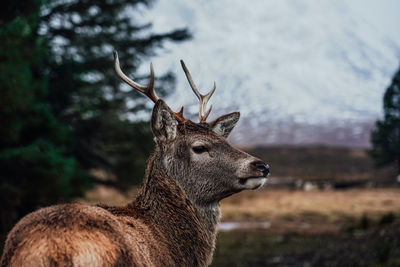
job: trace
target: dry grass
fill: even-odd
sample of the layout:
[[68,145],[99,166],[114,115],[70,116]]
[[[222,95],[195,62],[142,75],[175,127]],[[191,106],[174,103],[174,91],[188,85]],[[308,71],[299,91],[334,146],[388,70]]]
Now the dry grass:
[[[385,214],[392,213],[400,217],[400,189],[387,189],[353,189],[341,191],[308,191],[276,190],[266,189],[255,191],[245,191],[223,200],[221,204],[222,214],[222,221],[268,221],[272,224],[269,231],[281,233],[291,232],[305,234],[315,234],[336,232],[352,224],[359,222],[364,215],[373,221],[377,221]],[[116,190],[102,186],[98,186],[86,194],[85,198],[77,201],[89,203],[100,203],[112,205],[125,205],[134,199],[138,189],[133,189],[124,194]]]
[[377,221],[384,215],[390,213],[400,215],[400,189],[354,189],[343,191],[307,191],[273,190],[263,189],[265,190],[243,192],[239,194],[227,199],[222,202],[223,221],[247,221],[251,220],[264,221],[270,221],[272,226],[270,231],[277,232],[291,232],[316,234],[330,232],[336,232],[352,224],[359,222],[364,215],[373,221]]
[[400,212],[400,189],[354,189],[342,191],[301,191],[279,190],[265,190],[243,192],[227,199],[222,202],[223,218],[227,220],[233,219],[238,220],[253,218],[256,219],[269,219],[274,217],[291,216],[295,216],[311,214],[317,214],[331,221],[334,221],[344,216],[353,217],[359,217],[365,214],[372,216],[379,216],[385,213],[392,212]]

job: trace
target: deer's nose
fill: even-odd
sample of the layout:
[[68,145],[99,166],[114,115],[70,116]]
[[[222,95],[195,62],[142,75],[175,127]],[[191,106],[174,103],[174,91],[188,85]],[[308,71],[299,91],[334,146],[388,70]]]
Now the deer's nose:
[[257,161],[252,163],[256,168],[258,171],[262,172],[263,176],[266,177],[269,173],[269,169],[270,169],[268,164],[265,163],[260,161]]

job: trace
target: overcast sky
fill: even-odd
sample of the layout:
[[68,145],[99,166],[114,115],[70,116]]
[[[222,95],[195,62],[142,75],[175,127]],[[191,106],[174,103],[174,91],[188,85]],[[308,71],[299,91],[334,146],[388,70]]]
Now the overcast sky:
[[400,1],[396,0],[349,0],[345,2],[349,7],[355,11],[355,13],[364,18],[372,23],[380,30],[384,32],[394,40],[400,45]]

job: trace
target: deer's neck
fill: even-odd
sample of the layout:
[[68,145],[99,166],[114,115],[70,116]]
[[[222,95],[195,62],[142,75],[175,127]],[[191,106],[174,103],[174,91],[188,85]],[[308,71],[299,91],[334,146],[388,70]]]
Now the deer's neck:
[[167,239],[167,243],[173,253],[173,256],[176,262],[183,266],[207,266],[211,261],[216,239],[217,227],[220,217],[220,209],[218,203],[206,206],[198,206],[193,203],[179,184],[173,179],[166,177],[165,172],[156,168],[152,168],[153,161],[151,159],[144,183],[135,202],[133,204],[138,211],[151,217],[151,219]]

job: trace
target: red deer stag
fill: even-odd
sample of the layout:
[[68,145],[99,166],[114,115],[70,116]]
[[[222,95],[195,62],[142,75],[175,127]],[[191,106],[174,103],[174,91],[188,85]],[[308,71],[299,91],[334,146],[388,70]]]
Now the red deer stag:
[[155,103],[151,118],[151,126],[156,145],[155,151],[149,159],[144,181],[135,201],[121,208],[103,205],[67,204],[53,206],[41,209],[28,215],[19,221],[9,234],[1,261],[1,266],[196,266],[205,266],[211,263],[220,217],[219,200],[246,189],[255,189],[264,185],[270,167],[259,159],[230,146],[226,140],[239,118],[239,112],[224,115],[211,122],[205,122],[212,108],[206,109],[207,102],[215,90],[215,82],[212,91],[205,95],[200,94],[192,78],[183,61],[181,63],[191,87],[200,101],[199,124],[183,118],[183,109],[175,113],[154,92],[154,67],[150,65],[151,74],[149,86],[143,86],[128,78],[120,69],[118,55],[114,52],[115,69],[120,78],[132,87],[148,96]]

